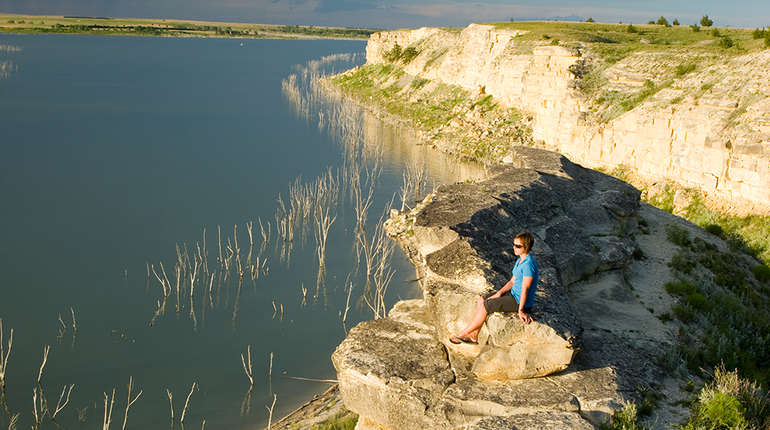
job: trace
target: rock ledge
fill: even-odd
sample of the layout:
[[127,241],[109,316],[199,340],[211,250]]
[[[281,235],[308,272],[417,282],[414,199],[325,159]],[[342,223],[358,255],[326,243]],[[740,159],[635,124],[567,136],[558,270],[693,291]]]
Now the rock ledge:
[[[358,429],[470,429],[535,428],[588,429],[603,422],[626,401],[638,397],[637,388],[664,377],[648,349],[620,340],[613,332],[584,333],[583,324],[567,293],[571,284],[578,282],[621,282],[617,273],[632,263],[638,245],[628,236],[638,229],[639,191],[619,180],[577,165],[557,153],[519,146],[510,157],[512,164],[494,167],[486,181],[442,186],[412,211],[396,214],[386,223],[389,233],[402,244],[419,272],[425,299],[397,302],[387,318],[366,322],[353,329],[332,356],[345,405],[361,416]],[[522,230],[532,232],[537,239],[531,254],[537,259],[541,274],[533,322],[525,326],[512,314],[495,314],[488,319],[479,338],[479,345],[452,345],[447,338],[467,324],[474,312],[476,296],[491,288],[498,288],[506,283],[515,260],[510,247],[514,235]]]

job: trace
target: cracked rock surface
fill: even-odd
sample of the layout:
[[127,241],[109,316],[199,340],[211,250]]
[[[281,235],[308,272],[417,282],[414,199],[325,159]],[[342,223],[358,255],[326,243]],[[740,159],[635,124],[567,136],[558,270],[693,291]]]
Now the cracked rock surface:
[[[643,207],[639,201],[639,191],[622,181],[576,165],[557,153],[521,146],[512,154],[513,164],[492,168],[489,179],[474,183],[442,186],[414,210],[394,216],[386,223],[389,233],[402,244],[419,272],[424,299],[397,302],[387,318],[358,324],[332,356],[345,405],[360,416],[358,429],[590,429],[604,422],[627,401],[640,399],[639,387],[657,386],[667,378],[654,357],[676,338],[633,295],[623,273],[649,275],[634,258],[640,246],[635,239]],[[499,288],[509,279],[515,258],[510,247],[514,236],[522,230],[535,234],[536,242],[531,253],[539,263],[540,279],[532,323],[524,326],[514,313],[491,314],[481,332],[478,345],[452,345],[447,338],[467,325],[475,309],[476,297],[487,290]],[[612,329],[612,323],[632,324],[637,330]]]

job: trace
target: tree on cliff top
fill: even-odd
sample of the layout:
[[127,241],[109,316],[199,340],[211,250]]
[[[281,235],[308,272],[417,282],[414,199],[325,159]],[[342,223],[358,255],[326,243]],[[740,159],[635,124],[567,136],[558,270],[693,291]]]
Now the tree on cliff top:
[[700,25],[703,27],[710,27],[713,25],[713,21],[708,18],[708,15],[704,15],[701,19],[700,21]]

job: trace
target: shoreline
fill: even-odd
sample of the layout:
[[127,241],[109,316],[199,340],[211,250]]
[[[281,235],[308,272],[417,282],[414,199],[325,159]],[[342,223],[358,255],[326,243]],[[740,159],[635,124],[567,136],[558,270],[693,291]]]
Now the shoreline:
[[322,39],[367,41],[370,35],[380,30],[367,28],[310,26],[217,22],[174,19],[158,19],[66,16],[52,15],[29,15],[0,13],[0,33],[11,34],[65,34],[106,35],[125,35],[155,37],[215,37],[241,39],[270,39],[313,40]]
[[271,424],[269,428],[291,428],[295,430],[309,430],[331,419],[342,419],[356,414],[346,408],[340,396],[339,387],[339,383],[335,383],[320,395],[316,395],[314,398],[279,420]]

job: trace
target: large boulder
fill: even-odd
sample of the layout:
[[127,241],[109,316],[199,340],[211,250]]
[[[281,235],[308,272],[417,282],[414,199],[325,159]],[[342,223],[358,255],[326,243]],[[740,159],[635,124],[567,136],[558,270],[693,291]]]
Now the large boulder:
[[[560,154],[519,146],[512,155],[510,165],[493,167],[486,181],[442,186],[415,210],[393,217],[386,223],[389,232],[400,241],[421,273],[424,296],[436,325],[438,339],[461,358],[462,368],[469,367],[480,379],[505,380],[544,376],[565,369],[580,348],[582,329],[580,320],[565,291],[565,287],[598,271],[621,267],[628,263],[635,251],[635,243],[625,236],[638,228],[635,214],[639,207],[639,191],[621,181],[574,164]],[[514,235],[525,230],[533,233],[537,238],[532,254],[538,262],[541,275],[532,323],[525,326],[512,314],[498,314],[490,317],[481,332],[478,347],[458,347],[448,343],[448,337],[464,328],[473,316],[477,296],[502,286],[510,278],[515,259],[511,247]]]
[[[574,164],[561,155],[522,146],[511,155],[512,164],[491,168],[489,180],[442,186],[412,211],[394,214],[386,223],[387,231],[400,242],[419,272],[424,299],[398,303],[385,319],[360,323],[332,355],[346,406],[360,415],[359,429],[506,428],[545,428],[585,429],[603,422],[628,398],[634,398],[635,388],[646,378],[657,378],[651,356],[634,352],[623,346],[612,356],[625,358],[622,362],[595,353],[613,348],[613,341],[606,345],[593,334],[584,333],[581,318],[567,295],[571,283],[616,272],[630,262],[638,249],[628,235],[638,229],[639,191],[616,179]],[[467,325],[474,313],[478,295],[501,286],[510,278],[515,259],[511,247],[514,236],[522,230],[534,233],[536,240],[532,253],[541,269],[532,323],[524,325],[514,313],[491,314],[479,335],[479,345],[452,345],[447,338]],[[618,368],[649,369],[638,374],[619,372]],[[586,342],[594,346],[593,353],[579,353]],[[531,427],[538,419],[544,425]]]
[[454,382],[455,376],[449,364],[444,346],[436,339],[433,325],[422,301],[398,302],[387,318],[364,322],[354,327],[332,355],[332,360],[337,370],[340,390],[347,407],[365,417],[392,429],[429,429],[443,427],[425,412],[437,403],[448,386]]

